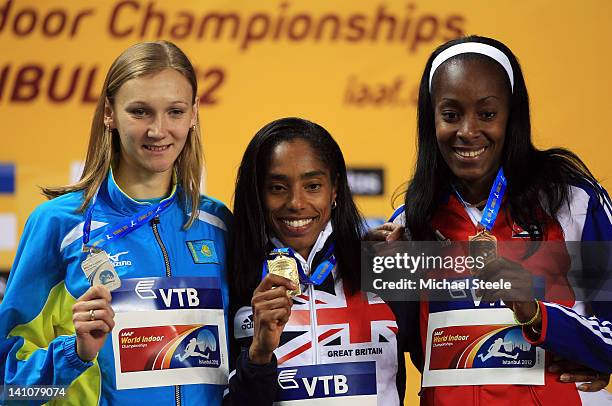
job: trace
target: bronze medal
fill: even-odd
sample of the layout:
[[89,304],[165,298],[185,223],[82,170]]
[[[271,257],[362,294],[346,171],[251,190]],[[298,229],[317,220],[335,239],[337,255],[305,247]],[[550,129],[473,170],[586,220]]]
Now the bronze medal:
[[287,291],[288,296],[293,296],[301,294],[301,290],[298,269],[297,260],[289,256],[282,255],[282,253],[275,252],[274,254],[278,255],[277,257],[271,260],[267,260],[268,270],[269,273],[281,276],[290,280],[297,285],[297,289]]
[[497,238],[486,229],[481,229],[473,236],[469,236],[469,252],[471,257],[475,258],[479,256],[483,258],[485,265],[494,260],[497,256]]

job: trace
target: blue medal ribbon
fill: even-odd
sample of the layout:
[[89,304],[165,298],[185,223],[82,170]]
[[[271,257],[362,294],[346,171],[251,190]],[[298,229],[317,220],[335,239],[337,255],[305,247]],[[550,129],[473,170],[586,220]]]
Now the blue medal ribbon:
[[[316,268],[310,277],[305,273],[301,265],[301,261],[296,258],[295,251],[289,247],[277,248],[271,251],[269,257],[276,255],[286,255],[295,259],[296,261],[301,283],[307,285],[319,285],[324,281],[335,266],[337,262],[333,253],[334,248],[334,244],[332,243],[324,255],[324,259]],[[262,280],[267,275],[269,271],[268,269],[267,260],[264,260],[262,268]]]
[[506,189],[507,183],[503,170],[503,168],[500,168],[490,192],[487,203],[483,211],[483,215],[479,223],[489,231],[491,231],[499,212],[504,194]]
[[89,242],[90,238],[91,225],[93,210],[93,208],[95,205],[99,191],[99,187],[96,192],[92,198],[89,206],[86,212],[85,216],[85,220],[83,226],[83,244],[84,246]]
[[[478,223],[483,227],[490,232],[493,227],[499,212],[503,198],[507,185],[507,181],[504,174],[503,168],[500,167],[495,180],[489,194],[488,200],[483,212],[482,218]],[[455,188],[455,192],[461,202],[467,210],[468,205]]]
[[[153,218],[157,216],[167,209],[174,201],[176,197],[176,192],[172,196],[153,206],[149,206],[117,225],[109,226],[107,231],[104,235],[89,246],[92,248],[100,248],[107,243],[112,240],[123,237],[133,231],[139,228]],[[86,247],[90,239],[91,224],[93,211],[99,190],[98,188],[87,210],[83,227],[83,245]]]

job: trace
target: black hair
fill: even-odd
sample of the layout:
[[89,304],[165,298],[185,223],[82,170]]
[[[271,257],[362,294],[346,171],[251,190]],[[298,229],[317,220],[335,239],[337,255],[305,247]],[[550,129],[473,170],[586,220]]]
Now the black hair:
[[[604,192],[584,163],[571,151],[561,148],[539,150],[532,144],[528,93],[521,68],[517,59],[510,49],[502,43],[494,39],[474,35],[449,41],[436,49],[428,59],[420,83],[417,116],[418,146],[417,160],[413,177],[408,184],[405,200],[406,227],[414,240],[436,240],[431,225],[432,217],[440,202],[449,192],[454,176],[439,151],[435,134],[434,109],[429,84],[432,61],[444,50],[459,43],[476,42],[494,46],[508,57],[513,71],[514,85],[510,98],[509,113],[501,162],[508,184],[506,195],[507,199],[508,215],[520,226],[529,232],[531,239],[538,239],[542,236],[545,220],[543,216],[547,212],[553,215],[565,204],[569,204],[569,185],[581,184],[589,186],[600,198],[604,198]],[[461,54],[452,58],[469,58],[471,54]],[[484,58],[492,63],[496,63],[492,58]]]
[[329,132],[319,125],[304,119],[291,117],[279,119],[266,125],[257,132],[247,147],[238,171],[234,197],[234,222],[230,234],[228,264],[230,289],[233,297],[238,298],[240,303],[250,303],[253,291],[260,281],[262,265],[270,249],[263,196],[263,184],[273,150],[279,143],[300,140],[306,141],[329,170],[332,184],[336,187],[336,206],[331,212],[331,217],[338,273],[349,292],[356,292],[360,287],[360,239],[363,234],[363,220],[354,202],[349,188],[344,158],[338,145]]

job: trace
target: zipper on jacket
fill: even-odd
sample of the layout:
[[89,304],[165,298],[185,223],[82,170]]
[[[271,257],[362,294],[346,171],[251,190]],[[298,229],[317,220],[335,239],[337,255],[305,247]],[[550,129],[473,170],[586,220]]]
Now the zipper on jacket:
[[[320,364],[318,347],[317,324],[316,306],[315,291],[313,284],[309,284],[308,288],[310,319],[313,355],[312,360],[313,365]],[[304,267],[305,274],[309,274],[309,267],[307,263]]]
[[[160,223],[159,216],[157,216],[152,219],[151,224],[154,235],[157,242],[162,252],[164,260],[166,275],[166,277],[171,277],[172,275],[169,257],[158,230],[158,224]],[[176,406],[181,406],[181,389],[179,385],[175,385],[175,402]]]
[[160,236],[157,225],[160,223],[159,216],[153,218],[151,223],[153,232],[156,240],[161,250],[163,255],[166,273],[166,277],[170,277],[172,276],[171,272],[171,268],[167,251]]
[[175,400],[176,406],[180,406],[181,404],[181,387],[177,385],[175,385]]

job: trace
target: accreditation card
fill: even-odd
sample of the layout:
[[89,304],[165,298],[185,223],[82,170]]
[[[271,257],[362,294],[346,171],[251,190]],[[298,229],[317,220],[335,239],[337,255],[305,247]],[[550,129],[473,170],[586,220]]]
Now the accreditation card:
[[112,305],[115,312],[115,326],[112,332],[112,341],[117,389],[125,389],[188,384],[227,384],[228,372],[227,336],[225,326],[222,295],[218,278],[194,277],[186,278],[172,277],[168,278],[151,278],[123,279],[121,287],[112,293]]
[[429,314],[423,380],[422,387],[475,385],[506,384],[544,385],[544,374],[545,350],[532,345],[523,338],[521,327],[515,324],[511,310],[506,308],[478,308],[471,309],[443,311]]

